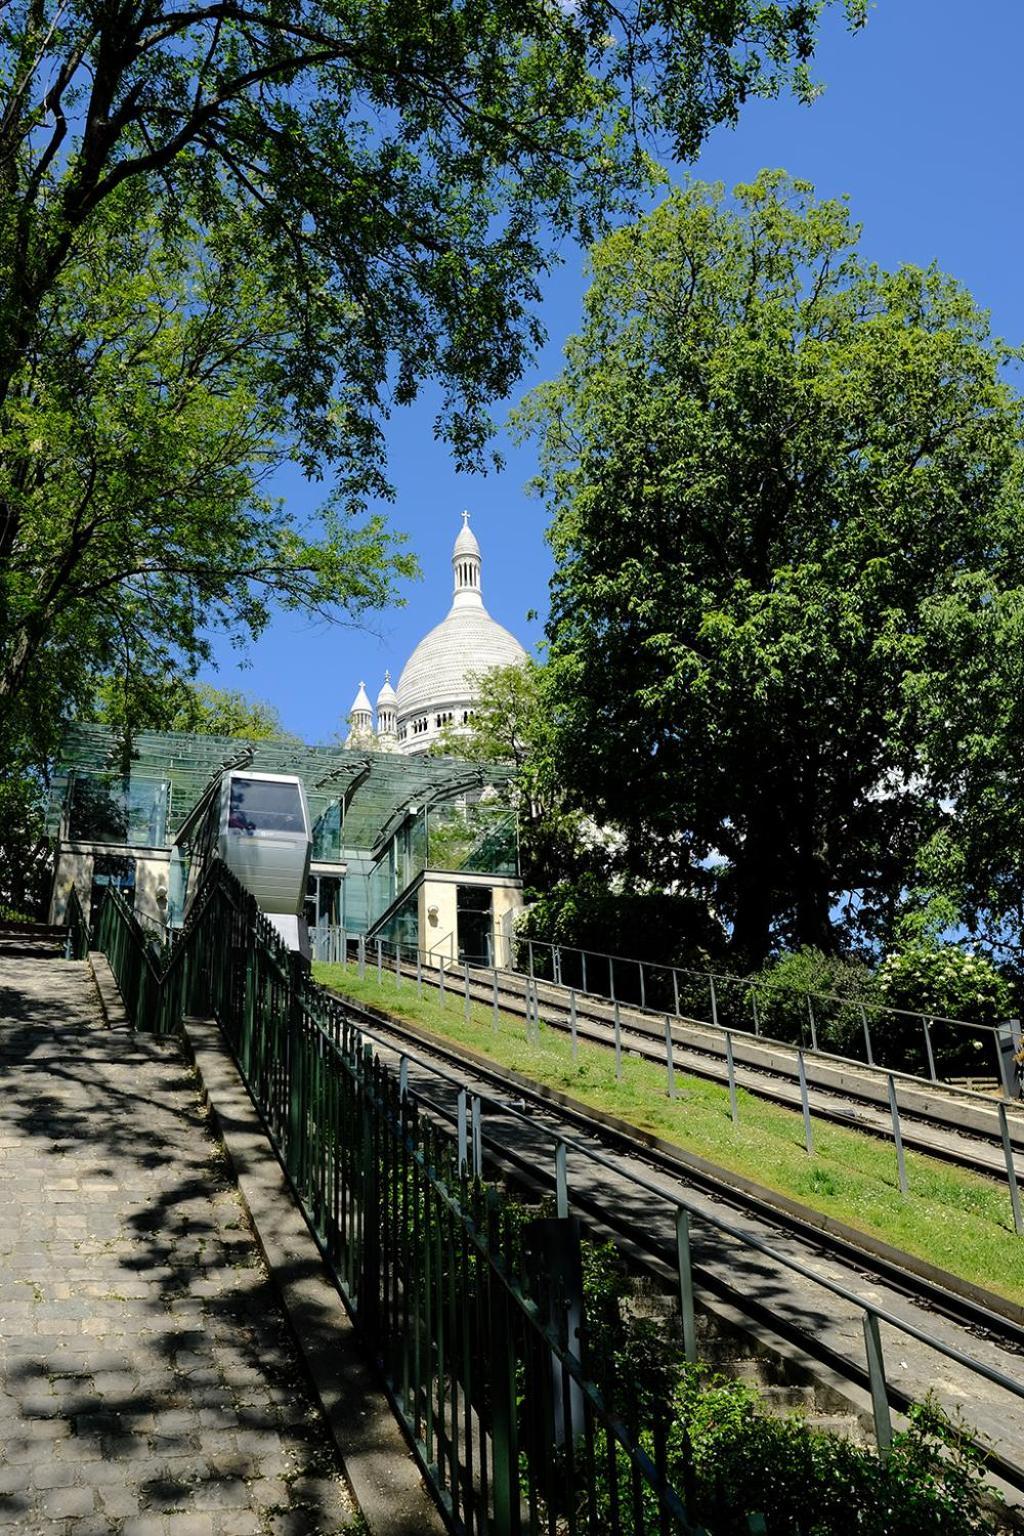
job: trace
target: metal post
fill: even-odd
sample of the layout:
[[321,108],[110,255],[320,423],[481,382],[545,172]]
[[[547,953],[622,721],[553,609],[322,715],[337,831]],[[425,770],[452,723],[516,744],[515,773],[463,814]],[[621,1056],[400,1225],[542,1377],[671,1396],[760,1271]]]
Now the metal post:
[[875,1065],[866,1008],[861,1003],[860,1010],[866,1049],[866,1059],[868,1067],[873,1067]]
[[417,943],[416,954],[416,985],[418,998],[422,996],[422,961],[421,952]]
[[615,1065],[616,1079],[621,1082],[622,1076],[621,1051],[621,1025],[619,1005],[617,1000],[614,1005],[614,1031],[615,1053]]
[[395,981],[396,989],[401,986],[402,975],[401,948],[400,942],[396,942],[396,974]]
[[923,1019],[923,1028],[930,1079],[934,1082],[937,1081],[936,1069],[931,1038],[931,1026],[932,1020],[928,1019]]
[[725,1030],[725,1041],[731,1114],[734,1125],[738,1125],[738,1110],[734,1060],[731,1031]]
[[1021,1203],[1005,1106],[1000,1102],[998,1109],[1000,1131],[1006,1165],[1015,1232],[1020,1236],[1024,1236],[1024,1219],[1022,1219]]
[[404,1101],[408,1093],[408,1058],[403,1054],[400,1058],[399,1069],[399,1090],[400,1100]]
[[553,979],[556,985],[561,985],[561,950],[556,946],[552,946],[552,965]]
[[494,967],[492,979],[492,1020],[494,1032],[497,1032],[499,1025],[499,1010],[497,969]]
[[360,934],[358,941],[358,958],[359,976],[361,980],[365,978],[366,959],[365,950],[365,935]]
[[894,1143],[896,1148],[899,1185],[901,1192],[904,1196],[908,1194],[908,1184],[895,1080],[891,1072],[888,1076],[888,1097],[892,1122]]
[[531,980],[534,975],[534,965],[533,944],[533,940],[528,940],[528,970]]
[[877,1316],[873,1312],[865,1311],[863,1319],[865,1346],[877,1449],[880,1459],[884,1461],[888,1458],[892,1441],[892,1427],[888,1399],[880,1334]]
[[678,972],[674,967],[672,973],[674,1000],[674,1010],[676,1018],[680,1017],[680,1008],[679,989]]
[[586,951],[581,950],[582,974],[582,990],[585,996],[588,990],[587,985],[587,974]]
[[471,1104],[471,1138],[473,1174],[477,1178],[481,1177],[483,1169],[482,1158],[482,1108],[479,1096],[474,1095]]
[[464,986],[464,1020],[468,1022],[470,1015],[470,998],[469,967],[468,962],[464,962],[464,972],[463,976]]
[[804,1124],[806,1148],[808,1155],[814,1155],[814,1146],[803,1051],[797,1050],[798,1071]]
[[676,1218],[676,1238],[678,1275],[684,1356],[689,1363],[696,1364],[697,1358],[694,1294],[689,1231],[689,1212],[677,1207]]
[[444,971],[445,957],[442,955],[438,955],[438,991],[439,1003],[443,1005],[445,1001],[445,986]]
[[717,999],[714,978],[712,975],[709,979],[711,1011],[711,1022],[714,1027],[718,1028],[718,1018]]
[[577,1007],[575,990],[570,990],[570,1022],[571,1056],[573,1067],[577,1064],[578,1047],[577,1032]]
[[809,1019],[811,1038],[812,1051],[817,1054],[818,1048],[818,1043],[815,1017],[811,994],[807,993],[807,1007]]
[[640,1005],[642,1010],[646,1010],[646,992],[643,962],[638,960],[638,966],[640,989]]
[[376,942],[376,961],[378,986],[382,985],[382,944],[380,938]]
[[760,1036],[760,1024],[757,1000],[756,988],[751,988],[751,997],[753,1018],[754,1030],[755,1036]]
[[611,1000],[615,1001],[616,997],[614,979],[614,956],[608,956],[609,972],[609,995]]
[[463,1088],[459,1090],[457,1105],[458,1164],[460,1174],[467,1172],[468,1163],[467,1100],[467,1091]]
[[566,1218],[569,1214],[568,1181],[567,1170],[567,1146],[562,1140],[556,1144],[555,1159],[556,1195],[556,1215],[560,1218]]
[[666,1014],[665,1027],[666,1072],[667,1080],[667,1094],[670,1099],[675,1099],[675,1087],[673,1049],[673,1043],[670,1018]]

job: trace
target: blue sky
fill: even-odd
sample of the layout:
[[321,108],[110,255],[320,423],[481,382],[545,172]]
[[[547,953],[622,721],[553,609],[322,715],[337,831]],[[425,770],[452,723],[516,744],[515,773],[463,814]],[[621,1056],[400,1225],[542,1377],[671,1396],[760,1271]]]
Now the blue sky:
[[[994,330],[1012,343],[1024,342],[1022,96],[1019,73],[1024,50],[1023,0],[877,0],[866,29],[851,37],[837,12],[825,23],[815,71],[826,92],[811,108],[784,99],[748,107],[737,129],[716,132],[696,165],[673,171],[732,184],[750,179],[764,166],[779,166],[815,184],[821,196],[849,195],[853,215],[863,226],[863,252],[885,266],[936,261],[963,282],[992,314]],[[361,629],[328,626],[285,614],[243,656],[226,644],[217,645],[218,670],[209,680],[267,699],[277,706],[287,727],[311,742],[325,740],[340,728],[361,678],[374,698],[388,666],[394,681],[416,641],[447,612],[451,584],[450,552],[464,506],[470,509],[484,556],[484,599],[491,613],[531,648],[542,639],[551,561],[544,539],[545,508],[524,489],[535,469],[533,450],[503,443],[507,467],[486,477],[456,474],[444,448],[433,440],[431,402],[426,398],[390,423],[389,448],[397,501],[385,513],[406,534],[422,565],[423,579],[405,587],[405,606],[375,616]],[[584,254],[570,250],[566,264],[547,284],[542,312],[550,340],[520,391],[558,371],[563,344],[579,323]],[[287,482],[298,513],[315,506],[317,493]]]

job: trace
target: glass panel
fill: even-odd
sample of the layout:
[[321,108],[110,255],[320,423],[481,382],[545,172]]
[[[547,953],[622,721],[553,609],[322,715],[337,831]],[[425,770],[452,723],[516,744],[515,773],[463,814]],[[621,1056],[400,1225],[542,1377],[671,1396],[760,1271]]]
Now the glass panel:
[[261,832],[304,833],[305,827],[299,788],[294,782],[266,781],[232,776],[231,782],[228,826],[230,830],[250,835]]

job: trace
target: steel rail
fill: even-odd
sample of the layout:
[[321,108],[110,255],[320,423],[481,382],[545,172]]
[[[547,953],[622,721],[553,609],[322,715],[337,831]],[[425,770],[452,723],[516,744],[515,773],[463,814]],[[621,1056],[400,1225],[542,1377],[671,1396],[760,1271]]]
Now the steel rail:
[[[684,1198],[656,1184],[560,1131],[550,1129],[506,1103],[501,1103],[487,1095],[475,1095],[524,1124],[585,1157],[588,1161],[623,1177],[643,1191],[700,1220],[727,1237],[757,1251],[766,1258],[909,1337],[1024,1401],[1024,1381],[1011,1377],[955,1347],[938,1340],[916,1324],[858,1295],[850,1288],[817,1273],[813,1269],[748,1232],[702,1210]],[[464,1083],[414,1051],[399,1052],[458,1090]],[[394,1052],[394,1045],[381,1038],[372,1014],[345,999],[345,1006],[351,1011],[373,1021],[370,1027],[358,1026],[361,1034]],[[826,1247],[831,1234],[814,1230],[815,1242]],[[772,1208],[771,1219],[785,1226],[785,1215]],[[962,1299],[946,1291],[951,1306],[957,1307]],[[872,1254],[859,1255],[870,1268],[875,1262]],[[412,1031],[399,1025],[394,1031],[416,1037]],[[466,1064],[486,1076],[486,1071],[475,1062]],[[1017,1329],[1016,1338],[1024,1347],[1024,1330]],[[650,1150],[637,1143],[641,1159]]]

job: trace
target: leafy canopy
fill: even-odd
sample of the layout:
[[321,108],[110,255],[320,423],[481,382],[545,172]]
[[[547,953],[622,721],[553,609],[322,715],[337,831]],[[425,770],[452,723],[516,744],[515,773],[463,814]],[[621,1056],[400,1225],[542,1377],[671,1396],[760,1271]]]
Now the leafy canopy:
[[520,422],[539,436],[556,568],[549,635],[556,767],[571,802],[626,831],[625,870],[662,888],[703,889],[714,911],[731,920],[733,949],[755,963],[778,941],[821,947],[884,936],[917,869],[919,850],[954,818],[953,743],[938,749],[943,698],[959,698],[964,731],[970,707],[957,678],[973,626],[951,643],[947,615],[973,601],[990,624],[997,593],[1018,613],[1022,534],[1020,401],[1005,377],[1019,355],[991,338],[987,319],[962,288],[935,268],[881,271],[858,254],[859,233],[844,203],[814,199],[812,187],[771,171],[727,199],[721,186],[693,185],[596,247],[582,331],[569,343],[564,373],[527,400]]

